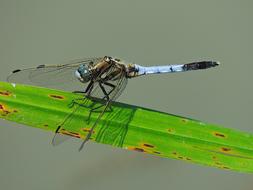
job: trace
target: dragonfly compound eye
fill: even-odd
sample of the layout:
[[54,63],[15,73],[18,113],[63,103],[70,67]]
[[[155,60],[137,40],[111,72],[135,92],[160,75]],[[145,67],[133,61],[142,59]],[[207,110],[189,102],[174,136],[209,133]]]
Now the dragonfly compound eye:
[[80,81],[86,83],[84,82],[88,82],[91,78],[92,73],[91,72],[88,66],[86,65],[80,65],[78,69],[75,73],[75,75]]

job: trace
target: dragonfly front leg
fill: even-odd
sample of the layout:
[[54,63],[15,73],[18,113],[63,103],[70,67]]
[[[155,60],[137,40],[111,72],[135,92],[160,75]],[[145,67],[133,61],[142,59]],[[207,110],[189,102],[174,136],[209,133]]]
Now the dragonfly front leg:
[[84,106],[77,101],[81,100],[86,99],[90,97],[90,94],[93,89],[94,85],[94,83],[95,82],[91,81],[86,88],[85,91],[74,91],[71,93],[80,94],[81,94],[87,97],[82,98],[78,98],[73,100],[72,101],[69,106],[70,107],[72,107],[76,104],[78,104],[84,107],[88,107],[88,108],[93,106],[94,102],[92,105],[88,106]]
[[102,86],[102,82],[99,82],[99,85],[102,90],[102,91],[104,94],[103,100],[105,97],[107,100],[108,102],[110,98],[109,99],[109,95],[106,91],[103,85]]
[[112,87],[113,88],[109,91],[108,95],[109,95],[113,92],[116,87],[115,85],[108,82],[104,82],[105,85]]

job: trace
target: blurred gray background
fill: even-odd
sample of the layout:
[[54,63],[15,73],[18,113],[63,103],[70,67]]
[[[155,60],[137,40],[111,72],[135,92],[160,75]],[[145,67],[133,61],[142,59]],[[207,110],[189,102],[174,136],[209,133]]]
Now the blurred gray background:
[[[4,81],[10,71],[19,68],[33,67],[42,64],[55,64],[78,58],[85,57],[110,55],[147,66],[189,62],[199,60],[211,59],[221,61],[221,66],[217,68],[199,72],[149,76],[130,80],[126,89],[119,101],[193,118],[220,125],[253,133],[252,119],[252,107],[253,33],[253,3],[249,0],[198,0],[184,1],[180,0],[130,1],[110,0],[106,1],[88,0],[84,1],[50,0],[0,0],[0,80]],[[89,142],[82,153],[77,151],[80,144],[80,140],[73,140],[57,147],[53,147],[49,144],[54,134],[21,125],[15,123],[0,120],[0,189],[10,190],[15,189],[23,190],[80,189],[121,189],[198,189],[249,190],[253,188],[252,175],[220,170],[207,167],[130,151],[123,150],[104,145]]]

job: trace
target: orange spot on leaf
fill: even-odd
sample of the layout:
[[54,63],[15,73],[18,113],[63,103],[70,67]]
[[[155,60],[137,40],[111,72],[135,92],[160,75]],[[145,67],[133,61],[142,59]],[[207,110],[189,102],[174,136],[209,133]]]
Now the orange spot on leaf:
[[214,135],[221,138],[225,138],[225,135],[221,133],[217,132],[214,132]]
[[60,133],[63,134],[75,137],[76,138],[80,138],[80,134],[77,133],[64,130],[60,130]]
[[0,91],[0,95],[5,96],[10,96],[12,94],[10,92],[6,91]]
[[167,130],[169,133],[172,133],[174,130],[170,128]]
[[[89,128],[82,128],[81,130],[85,132],[90,132],[92,130]],[[94,134],[95,133],[94,129],[92,133]]]
[[154,145],[149,144],[145,143],[142,145],[149,148],[154,148]]
[[145,150],[141,148],[135,147],[137,148],[132,149],[139,152],[145,152]]
[[226,147],[222,147],[221,150],[225,152],[231,151],[231,149]]
[[139,152],[146,152],[143,148],[135,147],[129,147],[126,149],[131,150],[133,150]]
[[0,115],[5,116],[11,113],[10,111],[6,109],[6,107],[2,104],[0,104],[0,111],[3,113]]
[[50,94],[49,97],[51,97],[55,99],[64,99],[64,97],[63,96]]
[[0,110],[4,110],[5,109],[3,105],[1,103],[0,105]]

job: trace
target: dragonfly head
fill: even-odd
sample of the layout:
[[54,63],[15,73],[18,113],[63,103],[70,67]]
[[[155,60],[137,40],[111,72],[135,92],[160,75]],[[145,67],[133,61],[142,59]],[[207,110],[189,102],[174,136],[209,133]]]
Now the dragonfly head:
[[80,65],[78,69],[75,71],[75,75],[79,80],[80,81],[83,83],[89,82],[91,78],[92,73],[88,65],[87,64],[83,64],[81,65]]

